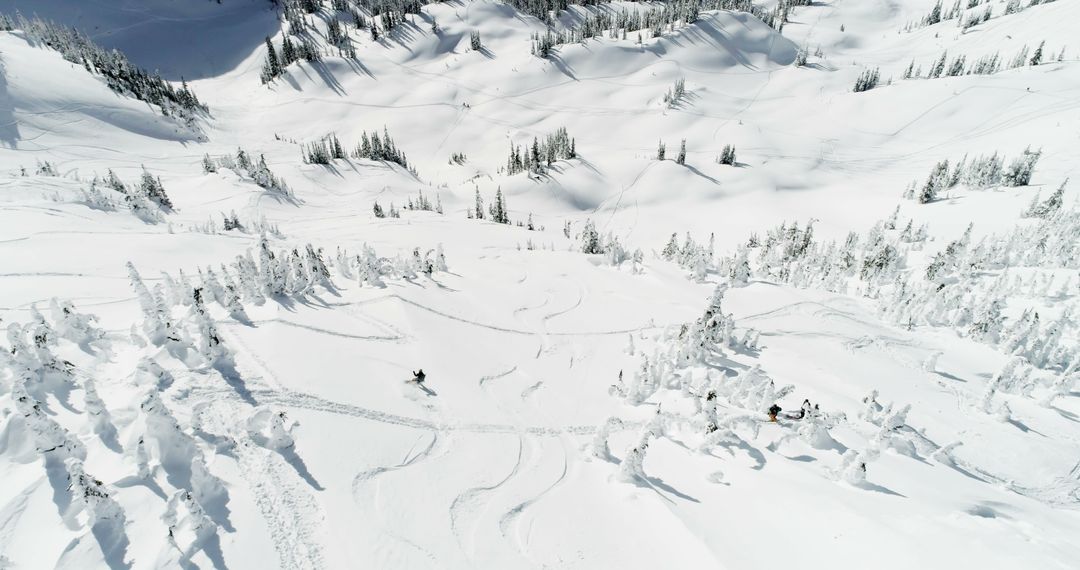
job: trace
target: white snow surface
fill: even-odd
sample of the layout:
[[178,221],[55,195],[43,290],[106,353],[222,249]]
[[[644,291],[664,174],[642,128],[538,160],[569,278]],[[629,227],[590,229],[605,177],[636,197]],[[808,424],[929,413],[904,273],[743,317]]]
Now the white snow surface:
[[[380,40],[350,28],[358,58],[295,63],[269,85],[259,84],[267,34],[280,46],[285,26],[267,1],[0,0],[0,12],[34,14],[68,25],[178,84],[182,76],[211,111],[193,127],[180,124],[15,30],[0,34],[0,347],[15,355],[0,363],[0,568],[776,568],[1079,568],[1080,560],[1080,388],[1075,320],[1063,333],[1074,367],[1035,367],[1033,389],[991,392],[989,414],[982,403],[992,381],[1015,356],[956,327],[890,321],[870,288],[836,292],[757,277],[724,293],[737,333],[760,332],[757,348],[723,346],[702,360],[658,371],[664,385],[637,403],[611,387],[636,377],[644,354],[655,366],[703,312],[725,275],[710,271],[700,280],[660,254],[671,233],[713,243],[718,258],[783,222],[809,222],[822,241],[865,232],[894,211],[930,233],[907,267],[915,274],[972,223],[974,240],[1036,223],[1020,216],[1037,192],[1045,198],[1069,177],[1064,209],[1075,207],[1080,159],[1080,2],[1060,0],[1005,15],[1005,2],[992,0],[993,19],[964,32],[954,20],[904,32],[934,6],[931,0],[835,0],[793,9],[781,34],[747,12],[705,11],[697,23],[652,37],[648,30],[560,46],[548,60],[530,55],[530,35],[545,29],[540,21],[497,1],[469,0],[430,4]],[[260,247],[254,224],[265,217],[272,252],[323,248],[329,280],[293,295],[242,296],[242,315],[208,298],[201,318],[189,284]],[[1030,186],[972,190],[959,186],[929,205],[900,198],[910,181],[922,184],[935,163],[999,151],[1009,160],[1029,145],[1043,151]],[[732,428],[727,443],[709,445],[699,416],[705,387],[746,379],[754,367],[790,391],[776,400],[789,413],[808,398],[833,422],[821,439],[798,420],[767,421],[768,397],[725,395],[716,404]],[[84,192],[110,169],[131,186],[143,169],[160,178],[175,207],[154,224],[135,216],[110,189],[115,209],[88,206]],[[900,80],[910,61],[928,69],[943,50],[973,59],[999,51],[1004,60],[1043,41],[1046,61],[988,75]],[[384,125],[416,171],[357,157],[305,165],[300,146],[334,132],[348,150]],[[506,152],[564,127],[575,140],[578,158],[556,161],[543,175],[505,174]],[[1027,306],[1066,323],[1080,306],[1080,271],[1062,266],[1049,292],[1012,298],[1004,314],[1015,320]],[[185,275],[167,309],[179,340],[155,344],[129,276],[129,261],[151,291]],[[242,146],[290,185],[294,199],[264,190],[231,168],[204,174],[201,159],[233,154]],[[576,235],[588,221],[643,257],[618,264],[581,252]],[[13,347],[35,321],[50,326],[45,350],[58,359],[28,373]],[[515,223],[531,215],[538,231],[467,218],[477,190],[488,205],[500,188]],[[367,245],[397,265],[380,286],[360,282],[352,261]],[[375,218],[373,203],[401,208],[421,190],[445,210]],[[441,245],[448,269],[408,275],[413,252],[432,259]],[[906,417],[867,419],[865,398],[872,393]],[[878,88],[853,94],[854,78],[871,66],[882,70]],[[62,302],[96,319],[97,334],[65,320]],[[682,77],[688,94],[672,107],[662,97]],[[224,231],[221,217],[234,211],[248,231]],[[714,160],[727,143],[737,146],[737,166]],[[204,350],[209,325],[226,353]],[[427,373],[426,390],[406,382],[419,367]],[[560,19],[571,24],[588,10],[576,5]],[[485,49],[469,49],[469,32],[479,30]],[[619,2],[590,8],[594,12],[643,5]],[[803,45],[812,53],[807,66],[793,64]],[[667,144],[667,161],[655,160],[659,141]],[[673,161],[685,138],[686,165]],[[47,160],[56,175],[34,173]]]

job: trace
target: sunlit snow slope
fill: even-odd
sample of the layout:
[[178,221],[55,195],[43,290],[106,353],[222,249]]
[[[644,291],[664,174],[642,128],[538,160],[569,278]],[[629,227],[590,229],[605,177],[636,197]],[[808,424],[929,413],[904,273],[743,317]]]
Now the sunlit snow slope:
[[[835,0],[790,7],[782,31],[762,21],[776,2],[745,12],[704,8],[695,23],[613,33],[555,46],[546,59],[530,53],[546,23],[505,3],[469,0],[424,5],[393,27],[352,0],[368,28],[323,0],[301,34],[290,34],[283,6],[260,0],[0,0],[14,29],[0,33],[0,521],[0,568],[776,568],[1080,568],[1080,216],[1075,195],[1080,176],[1080,2],[982,2],[927,26],[934,1]],[[182,79],[210,110],[189,121],[108,86],[107,80],[22,28],[15,12],[60,23],[180,87]],[[575,155],[510,175],[507,156],[565,128]],[[268,84],[260,82],[268,38],[279,52],[286,36],[319,49],[322,60],[294,62]],[[595,16],[658,9],[665,5],[619,2],[563,10],[551,29],[578,29]],[[966,65],[1000,54],[997,72],[926,78],[943,52]],[[389,135],[409,164],[352,155],[370,134]],[[1010,186],[1012,162],[1028,148],[1041,151],[1030,180]],[[338,139],[347,157],[305,161],[313,145]],[[327,36],[339,20],[357,57],[343,57]],[[945,183],[927,204],[917,198],[946,159]],[[978,177],[995,151],[1004,160],[992,184]],[[857,77],[876,68],[877,87],[853,93]],[[159,180],[172,206],[144,190]],[[498,223],[496,196],[503,196],[510,224]],[[718,161],[726,145],[736,148],[734,165]],[[989,10],[991,18],[965,29],[962,23]],[[406,382],[422,367],[425,386]]]

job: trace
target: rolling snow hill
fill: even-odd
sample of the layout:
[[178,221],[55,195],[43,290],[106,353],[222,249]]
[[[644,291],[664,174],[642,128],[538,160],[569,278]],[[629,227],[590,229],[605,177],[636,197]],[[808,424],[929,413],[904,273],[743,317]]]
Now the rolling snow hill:
[[430,4],[344,0],[94,0],[0,0],[0,206],[0,568],[733,568],[1076,568],[1080,563],[1080,213],[1076,197],[1080,109],[1079,3],[1062,0],[765,2],[736,0],[578,5],[470,0]]

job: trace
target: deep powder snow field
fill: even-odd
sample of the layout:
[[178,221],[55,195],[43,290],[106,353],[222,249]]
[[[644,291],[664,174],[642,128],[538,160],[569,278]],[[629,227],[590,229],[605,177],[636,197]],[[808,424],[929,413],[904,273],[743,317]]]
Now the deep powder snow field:
[[394,0],[0,0],[0,375],[0,568],[761,569],[778,568],[1080,569],[1080,3],[1070,0],[904,0],[607,2],[585,6],[533,1],[454,0],[433,4]]

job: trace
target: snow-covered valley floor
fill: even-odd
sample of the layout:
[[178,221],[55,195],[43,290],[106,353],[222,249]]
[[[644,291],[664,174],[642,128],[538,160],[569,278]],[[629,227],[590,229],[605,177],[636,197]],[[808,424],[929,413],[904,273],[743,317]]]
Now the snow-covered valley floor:
[[[0,568],[776,568],[1080,568],[1080,211],[1076,197],[1080,151],[1080,3],[983,1],[936,7],[932,0],[799,2],[726,2],[574,4],[551,21],[553,33],[599,26],[594,36],[541,47],[548,29],[530,4],[470,0],[435,3],[108,0],[1,0],[0,124]],[[127,72],[75,37],[124,52],[131,65],[161,73],[117,88]],[[322,56],[267,68],[267,39],[283,61],[285,38]],[[609,29],[634,14],[670,19],[625,31]],[[877,84],[855,93],[852,86],[877,69]],[[43,21],[78,27],[81,36],[62,35]]]

